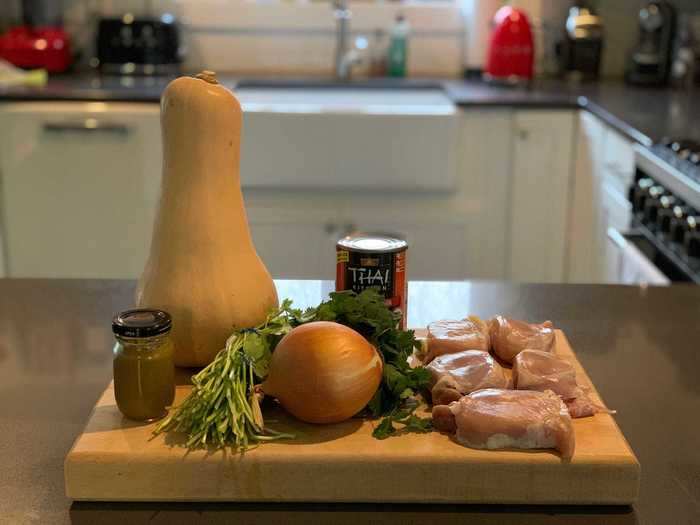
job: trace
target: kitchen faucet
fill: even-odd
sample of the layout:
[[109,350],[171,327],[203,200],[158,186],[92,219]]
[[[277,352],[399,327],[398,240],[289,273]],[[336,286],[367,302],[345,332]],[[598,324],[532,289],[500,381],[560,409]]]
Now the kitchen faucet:
[[333,0],[333,11],[336,23],[335,76],[337,80],[349,80],[351,76],[353,66],[361,62],[361,57],[358,49],[365,49],[367,46],[367,40],[363,37],[358,37],[353,47],[349,48],[350,30],[350,22],[352,14],[347,4],[347,0]]

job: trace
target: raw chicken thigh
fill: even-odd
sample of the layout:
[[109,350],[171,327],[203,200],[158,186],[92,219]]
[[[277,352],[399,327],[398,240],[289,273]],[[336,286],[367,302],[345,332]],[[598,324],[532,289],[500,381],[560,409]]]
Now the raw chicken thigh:
[[527,349],[518,354],[513,361],[513,376],[514,388],[522,390],[535,390],[540,391],[551,390],[564,399],[572,399],[578,397],[583,393],[576,380],[574,367],[571,363],[553,354],[539,350],[533,350]]
[[572,417],[577,418],[591,416],[598,412],[609,412],[608,410],[595,404],[577,382],[573,365],[568,361],[548,352],[527,349],[516,355],[513,365],[513,381],[515,389],[543,391],[550,390],[559,395],[565,402]]
[[548,321],[541,324],[530,324],[523,321],[508,319],[501,316],[497,316],[490,321],[490,337],[494,353],[505,362],[512,363],[516,355],[526,349],[533,349],[554,352],[555,334],[552,323]]
[[510,383],[502,367],[489,353],[478,350],[469,350],[453,354],[444,354],[437,357],[426,366],[432,376],[432,401],[434,405],[448,404],[453,401],[457,401],[464,395],[480,389],[489,388],[508,388]]
[[519,448],[524,449],[541,449],[552,448],[559,451],[563,459],[570,459],[573,455],[575,443],[572,421],[565,405],[553,391],[540,392],[519,390],[485,389],[474,392],[449,405],[441,405],[433,407],[433,426],[439,430],[456,433],[456,440],[469,448],[486,449]]
[[466,350],[480,350],[488,353],[490,346],[488,324],[476,316],[472,316],[462,320],[442,320],[428,324],[428,352],[423,362],[427,363],[439,355],[456,353]]

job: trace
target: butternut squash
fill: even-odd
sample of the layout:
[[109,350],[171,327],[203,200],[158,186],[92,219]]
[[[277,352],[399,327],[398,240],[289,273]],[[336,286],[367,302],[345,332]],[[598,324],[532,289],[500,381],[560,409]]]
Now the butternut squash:
[[269,273],[257,254],[250,235],[240,184],[240,145],[242,129],[242,109],[234,94],[218,83],[213,72],[204,72],[195,77],[179,77],[167,86],[161,98],[161,121],[163,148],[163,174],[160,200],[153,230],[149,257],[137,289],[136,303],[140,306],[163,309],[171,314],[173,321],[172,335],[175,348],[175,365],[184,367],[208,365],[223,346],[233,330],[255,326],[263,322],[271,309],[278,306],[277,292]]

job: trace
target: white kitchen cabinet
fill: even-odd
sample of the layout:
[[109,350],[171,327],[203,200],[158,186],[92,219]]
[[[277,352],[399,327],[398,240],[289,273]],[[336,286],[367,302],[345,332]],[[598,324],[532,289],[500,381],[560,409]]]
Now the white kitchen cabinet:
[[565,282],[570,200],[571,196],[574,142],[574,111],[517,111],[514,118],[515,143],[513,150],[513,165],[510,216],[510,260],[509,277],[516,281],[543,282]]
[[[397,234],[409,240],[409,278],[422,280],[493,279],[540,282],[589,282],[614,281],[618,264],[607,237],[608,227],[626,230],[629,211],[622,190],[634,174],[634,163],[628,143],[587,112],[477,108],[459,109],[454,182],[451,190],[418,192],[393,189],[347,189],[342,179],[335,187],[329,179],[324,189],[244,188],[250,227],[257,250],[275,278],[334,278],[336,240],[347,232],[362,230]],[[0,106],[0,252],[0,273],[16,277],[66,277],[135,278],[141,273],[147,253],[159,191],[161,168],[159,109],[156,104],[68,103],[10,103]],[[435,170],[421,169],[421,187],[429,187]],[[257,170],[254,159],[246,160],[249,172]],[[363,155],[357,148],[347,163]]]
[[[375,191],[309,190],[286,191],[282,190],[243,188],[251,230],[256,247],[274,277],[334,279],[335,265],[335,244],[338,238],[353,231],[365,231],[393,234],[406,239],[409,243],[408,274],[410,279],[439,280],[474,278],[505,278],[508,219],[507,213],[511,168],[510,159],[512,112],[508,110],[467,110],[460,113],[459,153],[457,174],[454,191],[446,193],[417,193],[386,190]],[[433,173],[427,172],[422,175],[429,181]]]
[[250,229],[257,252],[274,278],[299,279],[334,279],[335,265],[335,245],[340,227],[338,210],[329,204],[323,195],[296,195],[285,199],[282,194],[262,195],[257,192],[247,191],[245,195],[246,205]]
[[[0,206],[0,278],[6,277],[6,260],[4,244],[4,235],[2,223],[2,209]],[[1,196],[1,185],[0,187],[0,198]]]
[[606,128],[603,148],[601,148],[603,159],[600,181],[600,199],[597,237],[599,245],[603,248],[597,254],[603,270],[599,282],[615,284],[633,284],[638,276],[646,282],[653,281],[653,284],[663,284],[663,280],[645,270],[649,265],[638,266],[637,248],[625,241],[621,243],[630,227],[632,212],[632,206],[627,197],[629,189],[634,179],[635,165],[633,143],[612,129]]
[[578,122],[574,180],[573,184],[568,259],[568,282],[593,283],[620,283],[620,263],[619,250],[614,240],[619,237],[609,235],[610,228],[622,235],[628,231],[631,214],[631,207],[625,196],[634,177],[635,167],[633,144],[588,112],[580,112]]
[[634,145],[633,142],[627,139],[614,130],[606,126],[603,146],[601,150],[603,156],[602,177],[603,181],[612,184],[620,193],[626,194],[634,178],[635,170]]
[[579,112],[575,134],[575,153],[574,176],[572,181],[568,255],[567,282],[583,283],[598,282],[603,276],[603,262],[600,254],[605,245],[605,239],[600,237],[601,223],[601,174],[603,163],[603,152],[606,128],[598,118],[587,112]]
[[[160,133],[157,105],[89,103],[9,103],[0,108],[4,131],[0,136],[2,183],[2,223],[8,275],[18,277],[55,277],[136,278],[141,273],[147,253],[159,191],[161,168]],[[459,115],[458,179],[450,192],[414,193],[392,190],[348,192],[341,181],[337,190],[244,189],[252,235],[258,251],[275,277],[300,278],[334,278],[336,239],[354,229],[395,232],[409,239],[412,278],[443,279],[474,277],[503,277],[505,250],[505,210],[510,166],[509,155],[503,153],[503,144],[510,144],[510,111],[470,111]],[[422,174],[428,186],[434,173],[427,168]],[[494,227],[484,231],[485,222]]]
[[[513,110],[501,109],[471,109],[463,110],[458,175],[458,192],[454,197],[454,205],[465,218],[468,234],[466,249],[466,256],[468,263],[468,276],[472,278],[495,279],[508,279],[508,266],[511,195],[514,174],[513,167]],[[446,208],[441,213],[450,213]]]
[[378,214],[374,217],[366,215],[359,220],[351,222],[359,231],[378,232],[385,232],[406,240],[409,247],[407,259],[407,273],[409,280],[461,280],[474,276],[475,270],[469,266],[468,254],[469,250],[469,230],[465,221],[454,218],[439,217],[429,218],[416,216],[410,213]]
[[[405,238],[409,242],[408,263],[408,278],[418,280],[505,279],[508,221],[507,210],[511,179],[512,111],[505,109],[466,109],[461,112],[456,184],[453,192],[443,195],[425,194],[417,196],[398,192],[371,193],[349,196],[345,201],[341,224],[354,226],[365,230],[395,233]],[[428,180],[432,175],[426,172],[425,176]]]
[[133,278],[141,273],[147,253],[160,182],[159,110],[158,105],[38,102],[10,104],[0,106],[0,175],[2,179],[2,217],[7,275],[13,277],[113,278]]
[[432,280],[456,280],[473,276],[477,270],[470,267],[469,248],[476,243],[470,237],[471,227],[460,215],[413,213],[412,207],[420,208],[420,202],[408,199],[402,207],[384,207],[385,202],[368,195],[354,195],[345,200],[345,205],[332,210],[314,212],[313,199],[321,209],[330,195],[318,194],[308,199],[308,206],[294,210],[291,206],[271,213],[265,208],[259,207],[259,198],[248,199],[248,211],[249,221],[256,249],[274,277],[293,278],[334,279],[336,266],[335,247],[337,240],[345,235],[358,231],[390,234],[404,239],[409,243],[408,273],[409,279]]
[[598,231],[598,243],[602,249],[598,252],[602,267],[601,282],[614,284],[621,282],[622,255],[621,250],[623,236],[629,229],[631,217],[631,204],[613,183],[606,181],[601,185],[600,219],[600,227]]

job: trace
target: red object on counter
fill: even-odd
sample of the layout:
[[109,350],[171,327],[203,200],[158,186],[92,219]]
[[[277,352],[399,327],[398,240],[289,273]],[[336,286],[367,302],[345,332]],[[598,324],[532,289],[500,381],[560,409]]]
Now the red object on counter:
[[43,68],[52,73],[58,73],[67,70],[71,63],[70,39],[64,29],[57,27],[43,27],[31,28],[27,26],[20,26],[11,29],[0,37],[0,58],[4,59],[18,67],[27,68]]
[[533,78],[534,70],[534,41],[531,26],[527,15],[521,10],[509,6],[505,6],[498,10],[494,18],[494,26],[492,31],[485,70],[485,77],[490,80],[511,83],[526,81]]

